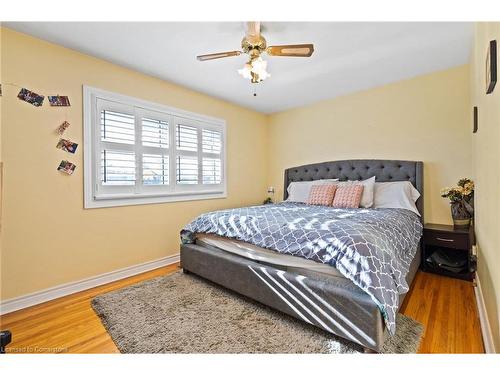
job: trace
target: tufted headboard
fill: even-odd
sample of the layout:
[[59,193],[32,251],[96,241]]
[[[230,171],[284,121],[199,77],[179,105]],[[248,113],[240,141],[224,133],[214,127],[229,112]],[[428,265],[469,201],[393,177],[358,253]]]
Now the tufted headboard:
[[405,181],[410,181],[421,194],[416,203],[417,208],[421,214],[422,220],[424,216],[424,208],[423,199],[424,195],[423,186],[423,162],[419,161],[377,160],[343,160],[339,161],[324,162],[300,166],[286,169],[284,175],[284,199],[287,199],[288,195],[287,188],[290,182],[299,181],[309,181],[321,179],[327,179],[338,178],[342,181],[347,180],[363,180],[376,175],[376,182]]

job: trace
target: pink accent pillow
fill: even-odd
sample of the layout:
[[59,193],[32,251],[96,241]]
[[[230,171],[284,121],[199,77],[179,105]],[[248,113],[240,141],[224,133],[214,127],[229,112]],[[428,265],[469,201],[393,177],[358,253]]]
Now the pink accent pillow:
[[313,205],[318,205],[329,206],[332,204],[337,186],[332,184],[326,184],[324,185],[313,185],[310,191],[308,201],[307,203]]
[[363,185],[356,184],[358,185],[344,185],[338,187],[333,200],[332,206],[336,208],[358,208],[360,204],[364,187]]

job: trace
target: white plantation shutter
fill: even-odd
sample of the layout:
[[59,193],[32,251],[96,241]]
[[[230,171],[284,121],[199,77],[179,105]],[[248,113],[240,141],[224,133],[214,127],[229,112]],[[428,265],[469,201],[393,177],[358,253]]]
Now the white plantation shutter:
[[170,158],[169,154],[170,140],[170,116],[166,116],[158,113],[149,112],[142,110],[138,110],[137,115],[140,119],[141,146],[140,150],[142,171],[142,186],[137,189],[145,192],[149,189],[154,189],[157,193],[162,191],[169,192],[170,176]]
[[106,110],[101,110],[101,140],[109,142],[125,144],[135,144],[135,131],[134,116],[129,114]]
[[133,107],[121,106],[109,103],[103,103],[103,106],[99,112],[99,122],[100,150],[98,158],[98,180],[103,192],[108,192],[131,193],[135,190],[137,169],[134,145],[136,141],[135,128],[135,119]]
[[218,130],[202,129],[202,151],[203,155],[202,162],[202,172],[203,184],[220,184],[222,179],[222,161],[221,157],[222,143],[222,132]]
[[178,124],[176,128],[176,137],[177,149],[183,151],[191,151],[198,152],[198,131],[197,127]]
[[165,121],[146,118],[142,118],[142,145],[151,147],[168,148],[169,146],[169,136],[168,123]]
[[133,152],[127,152],[106,150],[102,150],[101,155],[101,183],[104,185],[135,185],[136,166],[135,155]]
[[[225,166],[225,125],[223,121],[202,116],[123,96],[89,88],[84,88],[85,174],[85,207],[89,208],[131,204],[139,204],[192,199],[205,199],[225,197],[226,193]],[[90,144],[87,139],[93,140]]]
[[202,167],[203,174],[203,184],[220,184],[222,175],[221,174],[221,160],[217,158],[207,158],[203,157],[203,169]]
[[220,154],[222,145],[222,135],[221,131],[202,129],[202,151],[205,153],[209,153]]
[[143,185],[169,185],[169,156],[167,155],[143,154]]
[[196,122],[181,118],[176,118],[176,156],[176,183],[181,187],[184,185],[198,185],[199,179],[199,133],[200,129]]
[[198,163],[198,157],[182,156],[178,156],[177,159],[177,180],[176,178],[178,184],[198,184],[198,176],[199,172]]

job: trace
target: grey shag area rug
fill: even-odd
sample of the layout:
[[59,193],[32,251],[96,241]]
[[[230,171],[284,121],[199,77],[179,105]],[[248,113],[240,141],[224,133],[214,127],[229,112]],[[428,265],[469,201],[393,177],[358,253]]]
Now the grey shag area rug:
[[[198,277],[177,272],[173,274],[156,278],[122,289],[98,296],[92,300],[92,306],[98,315],[117,346],[122,353],[355,353],[364,351],[360,346],[269,308]],[[421,324],[400,314],[397,318],[397,334],[393,337],[387,337],[382,353],[413,353],[417,352],[423,329]]]

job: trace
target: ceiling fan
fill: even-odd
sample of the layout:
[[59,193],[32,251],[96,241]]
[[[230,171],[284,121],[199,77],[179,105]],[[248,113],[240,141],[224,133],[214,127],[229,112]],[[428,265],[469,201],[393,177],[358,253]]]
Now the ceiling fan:
[[243,68],[238,70],[239,74],[248,79],[253,83],[258,83],[271,76],[266,70],[267,66],[267,62],[263,60],[261,55],[266,53],[270,56],[303,57],[310,57],[314,50],[313,44],[301,44],[287,45],[267,46],[266,39],[260,34],[260,22],[246,22],[246,34],[241,43],[242,52],[240,50],[208,54],[196,56],[199,61],[205,61],[234,56],[238,56],[244,53],[249,55],[249,61],[245,64]]

